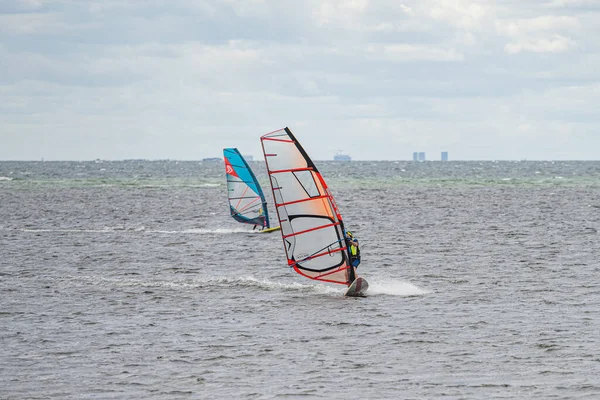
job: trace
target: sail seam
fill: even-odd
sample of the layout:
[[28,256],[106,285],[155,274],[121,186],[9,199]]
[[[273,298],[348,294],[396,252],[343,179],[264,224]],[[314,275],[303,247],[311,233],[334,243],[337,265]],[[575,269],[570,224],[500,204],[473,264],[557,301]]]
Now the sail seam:
[[311,171],[315,170],[311,167],[306,167],[302,168],[296,168],[292,169],[278,170],[270,171],[270,174],[276,174],[290,172],[307,171]]

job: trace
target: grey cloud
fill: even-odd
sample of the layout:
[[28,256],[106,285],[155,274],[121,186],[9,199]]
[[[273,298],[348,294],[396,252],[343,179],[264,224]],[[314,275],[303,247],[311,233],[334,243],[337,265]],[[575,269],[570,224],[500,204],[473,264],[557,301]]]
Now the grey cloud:
[[[445,146],[453,152],[460,147],[465,158],[481,157],[481,148],[488,148],[485,158],[526,157],[527,147],[519,155],[511,150],[519,140],[533,152],[533,145],[546,136],[550,143],[559,132],[570,134],[569,152],[583,156],[590,154],[577,131],[591,132],[600,127],[596,112],[600,58],[596,11],[586,2],[514,0],[498,3],[467,1],[437,2],[426,0],[365,2],[319,1],[265,1],[249,6],[249,2],[201,1],[102,1],[13,2],[0,11],[12,23],[1,28],[0,67],[0,123],[14,135],[32,142],[49,133],[57,138],[56,157],[119,158],[198,158],[219,154],[226,137],[228,146],[254,143],[253,137],[288,124],[308,142],[326,138],[315,157],[327,158],[346,134],[356,138],[356,143],[345,149],[358,158],[398,158],[398,154],[369,138],[378,137],[404,146]],[[38,156],[40,151],[26,148],[0,131],[0,158]],[[547,53],[535,41],[554,37],[565,37],[569,46]],[[556,146],[536,146],[534,151],[558,155]],[[49,139],[43,144],[52,150],[54,143]],[[507,44],[514,44],[512,54],[506,51]]]

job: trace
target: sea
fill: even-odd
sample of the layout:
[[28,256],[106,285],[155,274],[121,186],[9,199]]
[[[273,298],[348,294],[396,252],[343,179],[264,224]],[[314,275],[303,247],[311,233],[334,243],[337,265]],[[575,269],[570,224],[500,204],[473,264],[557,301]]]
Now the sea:
[[[0,399],[600,399],[600,161],[427,161],[315,161],[336,200],[346,226],[361,241],[362,261],[358,271],[370,284],[367,298],[344,298],[345,286],[308,280],[287,267],[280,231],[265,235],[229,217],[223,162],[156,160],[94,161],[82,162],[0,162]],[[251,165],[271,202],[264,162],[252,161]]]

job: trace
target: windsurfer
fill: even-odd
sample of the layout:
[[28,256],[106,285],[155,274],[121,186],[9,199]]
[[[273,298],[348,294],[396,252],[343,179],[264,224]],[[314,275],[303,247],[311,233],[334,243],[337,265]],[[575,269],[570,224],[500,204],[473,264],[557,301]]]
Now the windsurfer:
[[353,237],[352,232],[346,230],[346,240],[348,248],[349,248],[350,260],[353,267],[357,268],[361,261],[359,243],[357,239]]

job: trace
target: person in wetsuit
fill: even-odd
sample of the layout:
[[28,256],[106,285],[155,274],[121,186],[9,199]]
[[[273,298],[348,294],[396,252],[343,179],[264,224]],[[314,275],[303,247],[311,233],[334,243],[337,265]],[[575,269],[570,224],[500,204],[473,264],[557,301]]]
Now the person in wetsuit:
[[361,259],[360,254],[360,249],[358,239],[354,238],[352,232],[348,231],[346,233],[346,242],[349,252],[351,265],[356,268],[357,268],[360,263]]

